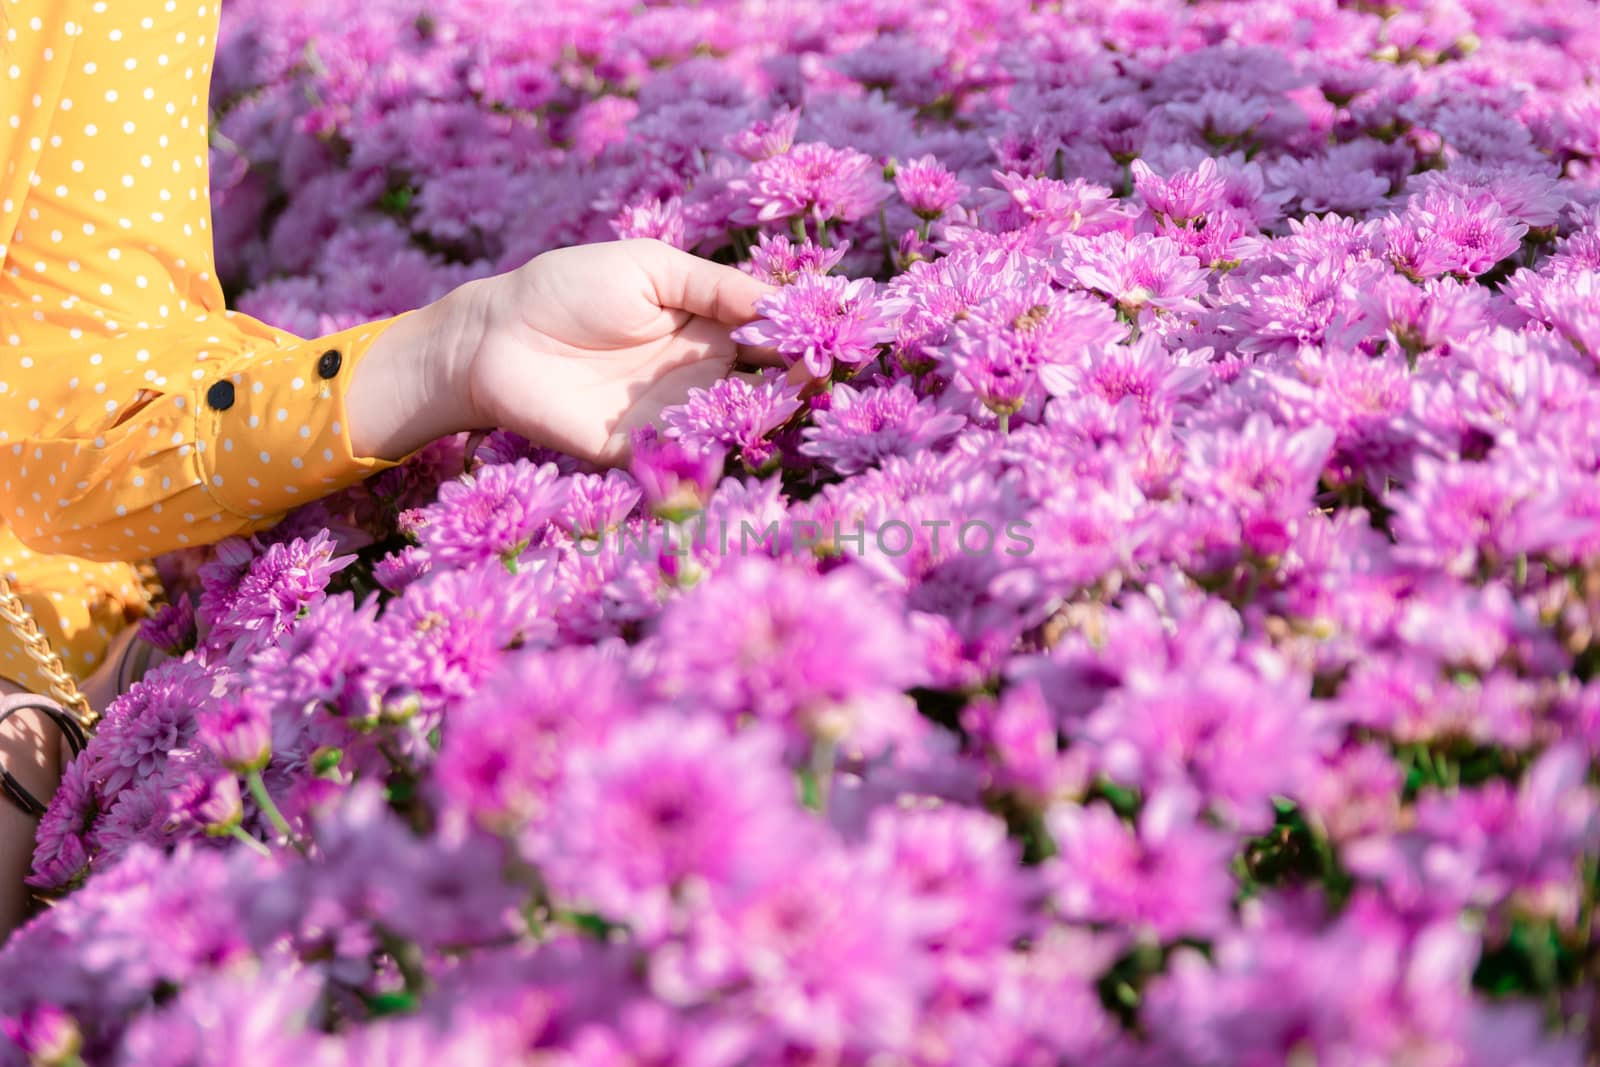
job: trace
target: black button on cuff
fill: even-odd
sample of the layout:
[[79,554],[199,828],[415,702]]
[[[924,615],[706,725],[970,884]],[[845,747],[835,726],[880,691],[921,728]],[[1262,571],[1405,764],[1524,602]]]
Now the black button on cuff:
[[233,384],[229,381],[223,380],[215,383],[209,388],[206,394],[206,400],[208,405],[215,410],[223,411],[232,407],[235,401],[235,392]]
[[317,364],[317,372],[322,379],[330,379],[338,373],[342,364],[342,356],[339,350],[329,349],[322,354]]

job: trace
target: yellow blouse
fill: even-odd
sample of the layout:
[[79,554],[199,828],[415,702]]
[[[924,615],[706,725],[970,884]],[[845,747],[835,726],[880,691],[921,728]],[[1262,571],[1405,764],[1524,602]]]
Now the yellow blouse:
[[[345,395],[353,370],[375,339],[396,317],[308,341],[226,308],[214,267],[209,192],[208,98],[220,11],[215,0],[0,0],[5,46],[0,51],[0,312],[0,571],[10,576],[74,675],[87,676],[117,629],[146,612],[147,600],[130,561],[269,527],[286,511],[396,463],[354,454],[346,428]],[[0,675],[39,690],[43,684],[9,634],[0,630]]]

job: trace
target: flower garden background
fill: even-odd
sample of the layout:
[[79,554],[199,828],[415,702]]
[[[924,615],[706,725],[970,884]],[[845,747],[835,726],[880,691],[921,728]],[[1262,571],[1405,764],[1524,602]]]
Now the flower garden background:
[[[59,900],[0,950],[0,1063],[74,1064],[1293,1065],[1578,1065],[1600,1051],[1600,153],[1600,18],[1584,0],[1024,2],[1020,0],[711,0],[681,7],[602,0],[229,0],[212,91],[218,262],[238,308],[308,336],[405,310],[563,244],[656,237],[783,285],[742,336],[808,369],[730,378],[671,412],[625,472],[591,470],[504,432],[442,440],[358,488],[296,511],[270,533],[160,560],[174,601],[144,627],[175,658],[116,703],[42,824],[33,883]],[[697,534],[713,525],[755,535],[729,546]]]

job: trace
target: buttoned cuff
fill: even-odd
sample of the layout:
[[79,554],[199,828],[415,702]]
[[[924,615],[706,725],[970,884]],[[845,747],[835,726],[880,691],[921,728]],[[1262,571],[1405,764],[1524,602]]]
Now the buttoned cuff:
[[307,341],[284,334],[276,348],[257,349],[220,363],[215,373],[195,383],[193,439],[198,477],[219,508],[255,522],[308,502],[405,461],[358,456],[351,445],[346,399],[354,371],[379,336],[403,315]]

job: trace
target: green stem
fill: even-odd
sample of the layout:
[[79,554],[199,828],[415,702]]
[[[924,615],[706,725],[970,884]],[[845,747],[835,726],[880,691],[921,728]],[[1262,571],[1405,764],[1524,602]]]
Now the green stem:
[[826,816],[828,809],[837,750],[835,742],[828,740],[814,740],[811,754],[810,767],[816,788],[817,810],[820,815]]
[[805,242],[808,238],[803,217],[796,216],[790,219],[790,229],[792,238],[797,243]]
[[1009,412],[1001,412],[998,416],[998,421],[999,431],[1003,434],[1009,434],[1009,428],[1010,416]]
[[234,826],[230,831],[231,836],[256,852],[264,856],[271,856],[271,850],[262,842],[248,834],[240,826]]
[[394,961],[404,981],[406,990],[413,995],[420,995],[426,991],[429,985],[420,950],[415,944],[394,934],[385,931],[380,939],[384,950]]
[[267,790],[259,770],[249,772],[246,779],[249,791],[276,831],[303,853],[304,847],[294,834],[289,824]]
[[886,276],[891,278],[896,272],[897,267],[895,253],[889,239],[887,224],[886,204],[880,204],[878,213],[879,219],[881,240],[883,245],[883,254]]

